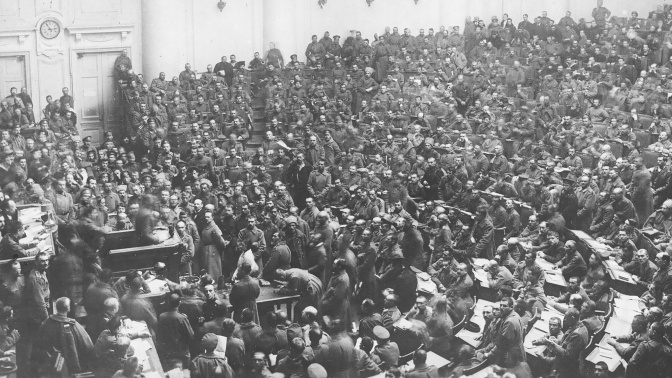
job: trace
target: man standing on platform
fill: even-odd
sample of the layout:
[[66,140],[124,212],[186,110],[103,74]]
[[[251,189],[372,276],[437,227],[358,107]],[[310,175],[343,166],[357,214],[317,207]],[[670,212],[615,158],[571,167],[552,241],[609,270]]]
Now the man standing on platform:
[[374,48],[374,56],[376,64],[377,78],[378,82],[382,82],[387,76],[388,65],[389,61],[389,55],[392,54],[390,46],[385,42],[385,36],[380,36],[378,42]]

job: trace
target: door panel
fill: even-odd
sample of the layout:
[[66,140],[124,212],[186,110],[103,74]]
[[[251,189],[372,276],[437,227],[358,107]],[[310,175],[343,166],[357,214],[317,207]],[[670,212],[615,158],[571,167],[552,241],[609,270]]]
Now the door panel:
[[0,57],[0,97],[4,98],[10,94],[10,89],[15,86],[18,90],[25,85],[26,81],[25,68],[25,61],[23,56],[7,56],[5,57]]
[[96,122],[100,120],[101,116],[100,112],[101,112],[99,100],[99,81],[97,77],[86,77],[82,79],[82,93],[80,97],[82,102],[81,117],[82,122]]
[[104,116],[105,127],[106,131],[112,131],[116,137],[120,135],[122,122],[119,93],[117,84],[114,78],[114,63],[119,54],[120,53],[104,53],[102,57],[103,83],[103,93],[104,107],[105,111]]
[[105,52],[103,53],[82,53],[78,54],[76,66],[78,70],[75,81],[76,85],[75,91],[77,94],[75,103],[78,104],[79,126],[82,137],[91,136],[93,143],[101,143],[103,139],[103,132],[110,130],[118,136],[121,123],[121,118],[119,110],[119,101],[115,82],[113,76],[114,59],[120,54],[116,52]]

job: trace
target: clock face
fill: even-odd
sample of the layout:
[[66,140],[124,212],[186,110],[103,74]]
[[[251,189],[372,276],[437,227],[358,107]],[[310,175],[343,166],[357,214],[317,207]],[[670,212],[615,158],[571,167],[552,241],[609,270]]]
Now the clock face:
[[40,32],[43,37],[47,39],[52,39],[57,37],[60,33],[61,29],[60,24],[53,20],[46,20],[41,24],[40,28]]

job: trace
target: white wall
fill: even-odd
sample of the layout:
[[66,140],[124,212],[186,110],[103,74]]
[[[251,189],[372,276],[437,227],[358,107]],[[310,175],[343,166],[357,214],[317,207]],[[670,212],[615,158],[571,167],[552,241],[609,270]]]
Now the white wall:
[[[530,0],[418,0],[417,4],[412,0],[376,0],[368,7],[365,0],[329,0],[321,9],[315,0],[264,0],[264,49],[268,49],[268,42],[275,42],[278,48],[282,50],[286,60],[293,53],[298,54],[300,60],[304,59],[305,48],[310,41],[310,36],[314,34],[321,38],[324,31],[330,31],[331,35],[341,35],[341,43],[349,34],[349,30],[358,30],[362,32],[363,37],[371,39],[375,33],[383,33],[386,26],[398,26],[401,33],[405,27],[409,27],[413,35],[417,35],[420,28],[424,28],[426,33],[428,28],[433,27],[437,31],[441,25],[447,28],[457,25],[463,30],[465,18],[477,16],[489,23],[492,16],[496,16],[501,20],[502,13],[508,13],[516,25],[525,13],[529,14],[531,21],[543,11],[547,11],[549,16],[557,22],[570,10],[575,20],[583,17],[592,20],[591,13],[596,4],[595,0],[558,0],[552,1]],[[640,1],[624,0],[605,0],[604,5],[616,16],[628,16],[632,10],[638,11],[641,16],[645,16],[658,5],[669,1],[644,0]]]

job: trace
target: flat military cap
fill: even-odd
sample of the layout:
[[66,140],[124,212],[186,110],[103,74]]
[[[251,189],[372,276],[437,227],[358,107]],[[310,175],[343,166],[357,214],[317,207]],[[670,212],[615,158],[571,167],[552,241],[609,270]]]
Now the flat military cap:
[[322,365],[315,363],[312,364],[307,367],[307,373],[309,378],[326,378],[329,376],[328,375],[325,369]]
[[375,326],[373,330],[373,332],[376,338],[381,340],[385,340],[389,339],[390,335],[389,331],[383,327],[381,326]]

